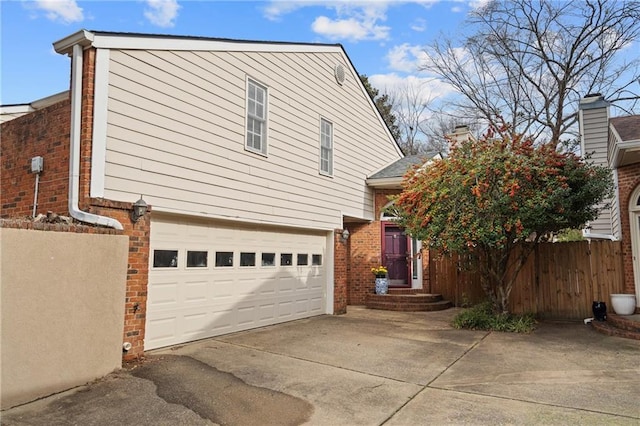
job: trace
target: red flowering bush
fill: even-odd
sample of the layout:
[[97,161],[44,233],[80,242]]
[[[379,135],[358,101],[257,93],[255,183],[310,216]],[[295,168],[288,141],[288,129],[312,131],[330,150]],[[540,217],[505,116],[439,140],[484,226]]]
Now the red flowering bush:
[[590,164],[571,152],[560,152],[551,144],[536,145],[529,139],[518,137],[511,139],[502,131],[499,138],[491,132],[478,141],[466,141],[453,147],[448,157],[412,171],[405,177],[403,192],[394,200],[394,214],[411,235],[428,243],[430,247],[446,252],[469,253],[476,257],[483,287],[497,312],[508,312],[508,297],[516,276],[532,249],[532,244],[515,252],[515,248],[523,242],[537,243],[542,238],[566,228],[577,228],[596,218],[602,202],[611,196],[613,187],[610,170]]

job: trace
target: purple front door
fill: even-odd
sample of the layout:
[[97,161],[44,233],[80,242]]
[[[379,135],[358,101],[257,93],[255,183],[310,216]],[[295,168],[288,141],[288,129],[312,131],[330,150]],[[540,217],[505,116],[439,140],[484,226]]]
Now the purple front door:
[[409,258],[408,238],[404,233],[400,227],[392,224],[383,224],[383,230],[384,234],[383,243],[383,264],[387,267],[388,271],[389,285],[396,286],[410,286],[410,282],[408,281],[409,271],[408,256]]

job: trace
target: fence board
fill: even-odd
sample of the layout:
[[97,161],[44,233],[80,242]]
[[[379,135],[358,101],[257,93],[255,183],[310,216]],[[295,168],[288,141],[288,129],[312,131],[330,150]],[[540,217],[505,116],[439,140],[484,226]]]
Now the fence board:
[[[583,241],[564,243],[544,243],[537,246],[518,275],[510,296],[511,311],[515,313],[531,312],[541,318],[556,319],[580,319],[592,316],[591,306],[593,301],[599,300],[609,302],[610,294],[624,292],[624,278],[621,241]],[[473,271],[473,266],[468,257],[453,255],[445,256],[437,254],[431,254],[429,268],[431,292],[441,294],[457,306],[462,306],[465,302],[476,303],[484,300],[484,293],[481,288],[478,274]]]

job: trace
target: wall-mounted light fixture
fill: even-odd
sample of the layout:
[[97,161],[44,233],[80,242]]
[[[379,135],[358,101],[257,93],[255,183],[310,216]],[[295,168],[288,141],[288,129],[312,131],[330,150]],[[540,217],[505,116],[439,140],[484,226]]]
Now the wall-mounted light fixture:
[[350,235],[349,231],[346,229],[344,229],[341,234],[341,238],[342,242],[346,243]]
[[140,199],[133,204],[132,219],[135,222],[137,222],[139,218],[145,215],[147,211],[148,207],[147,203],[143,200],[142,195],[141,195]]

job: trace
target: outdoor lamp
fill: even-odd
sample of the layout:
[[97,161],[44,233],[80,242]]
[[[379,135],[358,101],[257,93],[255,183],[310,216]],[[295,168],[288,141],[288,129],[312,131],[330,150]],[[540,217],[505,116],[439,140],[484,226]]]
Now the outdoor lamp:
[[346,229],[344,229],[341,234],[341,238],[343,242],[346,242],[348,239],[350,234],[348,230]]
[[142,195],[141,195],[140,199],[133,204],[132,219],[135,222],[137,222],[139,218],[145,215],[147,211],[148,206],[146,202],[143,200]]

